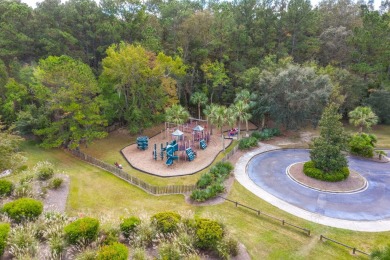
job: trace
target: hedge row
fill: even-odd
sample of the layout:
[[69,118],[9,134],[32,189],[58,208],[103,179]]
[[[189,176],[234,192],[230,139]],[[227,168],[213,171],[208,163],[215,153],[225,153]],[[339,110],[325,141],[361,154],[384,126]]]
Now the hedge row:
[[233,168],[232,164],[229,162],[220,162],[213,166],[208,173],[203,174],[197,183],[197,189],[192,192],[191,197],[193,200],[201,202],[215,197],[224,191],[224,187],[223,183],[225,179],[227,179]]

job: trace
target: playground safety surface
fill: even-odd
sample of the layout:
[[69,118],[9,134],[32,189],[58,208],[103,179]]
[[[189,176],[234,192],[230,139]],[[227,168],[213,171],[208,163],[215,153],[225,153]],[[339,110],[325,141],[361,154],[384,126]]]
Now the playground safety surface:
[[[211,139],[205,150],[199,149],[199,142],[195,142],[194,147],[197,154],[196,158],[192,161],[185,160],[185,151],[177,151],[175,155],[179,155],[179,160],[175,160],[171,166],[166,166],[166,153],[164,153],[164,158],[161,160],[160,153],[161,142],[165,148],[167,142],[171,143],[172,137],[164,138],[164,133],[159,134],[149,139],[148,149],[144,151],[137,149],[137,144],[133,144],[122,149],[122,153],[131,166],[141,171],[154,175],[165,177],[181,176],[193,174],[202,170],[211,164],[219,153],[223,150],[221,135],[217,132],[211,135]],[[157,144],[157,160],[154,160],[153,156],[154,144]],[[229,139],[225,139],[225,148],[233,141]]]

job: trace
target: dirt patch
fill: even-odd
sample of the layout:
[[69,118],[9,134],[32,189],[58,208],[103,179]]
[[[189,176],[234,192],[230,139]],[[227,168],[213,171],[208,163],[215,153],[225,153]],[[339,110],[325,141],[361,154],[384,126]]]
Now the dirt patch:
[[49,189],[43,202],[44,204],[44,210],[47,211],[54,211],[63,213],[65,212],[67,199],[69,192],[70,180],[69,176],[63,174],[59,174],[54,177],[63,179],[63,183],[62,184],[57,190]]
[[350,174],[347,179],[342,181],[336,182],[330,182],[322,181],[306,176],[303,172],[303,162],[294,164],[289,168],[288,172],[291,178],[299,183],[305,186],[318,190],[322,191],[331,192],[344,193],[357,191],[365,188],[368,182],[357,172],[350,169]]

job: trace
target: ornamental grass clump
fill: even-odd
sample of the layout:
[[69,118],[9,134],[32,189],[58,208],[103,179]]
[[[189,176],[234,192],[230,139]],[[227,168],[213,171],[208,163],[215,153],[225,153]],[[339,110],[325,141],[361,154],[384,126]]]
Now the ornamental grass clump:
[[17,223],[19,223],[23,221],[26,221],[35,219],[41,214],[43,210],[43,206],[42,202],[39,201],[34,199],[28,198],[21,198],[14,201],[5,204],[2,209],[7,215],[9,217],[14,221]]
[[33,170],[36,175],[37,179],[41,181],[45,181],[53,177],[54,173],[54,165],[47,161],[42,161],[44,162],[39,162],[35,165]]

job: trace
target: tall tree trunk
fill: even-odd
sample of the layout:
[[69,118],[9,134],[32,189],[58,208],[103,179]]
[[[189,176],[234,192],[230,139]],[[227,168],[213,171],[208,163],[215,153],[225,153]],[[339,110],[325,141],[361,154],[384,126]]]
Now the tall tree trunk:
[[248,124],[248,120],[246,120],[246,136],[248,136],[249,129]]
[[198,119],[201,119],[200,114],[200,103],[198,103]]

